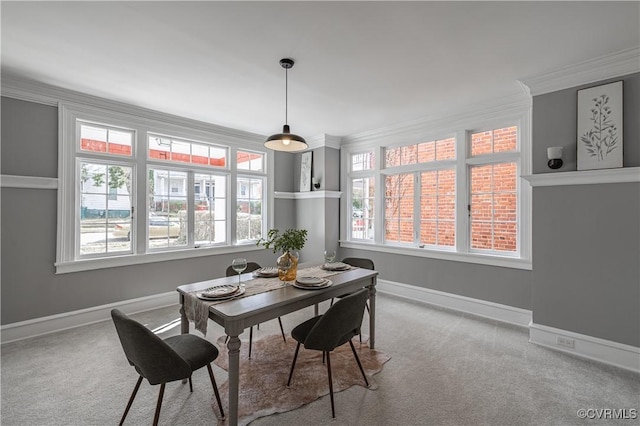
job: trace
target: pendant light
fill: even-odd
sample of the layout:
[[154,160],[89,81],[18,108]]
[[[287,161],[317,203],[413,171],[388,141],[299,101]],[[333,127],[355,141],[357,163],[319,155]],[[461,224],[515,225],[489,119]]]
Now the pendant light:
[[279,61],[281,67],[285,69],[285,122],[282,133],[269,136],[263,145],[270,149],[278,151],[295,152],[302,151],[308,148],[306,141],[300,136],[290,133],[290,129],[287,123],[288,109],[288,70],[293,67],[294,61],[288,58],[284,58]]

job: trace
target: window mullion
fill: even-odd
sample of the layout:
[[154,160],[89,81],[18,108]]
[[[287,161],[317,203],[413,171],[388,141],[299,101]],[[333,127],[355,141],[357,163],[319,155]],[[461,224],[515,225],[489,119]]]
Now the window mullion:
[[196,218],[195,211],[194,193],[195,179],[195,173],[192,169],[187,172],[187,181],[186,185],[187,203],[187,247],[195,247],[195,222]]
[[420,245],[421,219],[421,181],[420,177],[421,173],[417,171],[413,173],[414,183],[414,220],[414,241],[413,241],[416,246]]
[[470,214],[469,208],[470,204],[470,181],[468,177],[468,170],[466,162],[467,156],[469,151],[468,146],[469,134],[465,131],[459,131],[456,135],[456,151],[457,155],[456,168],[456,226],[455,230],[456,234],[455,241],[456,250],[459,252],[469,252]]
[[[227,207],[227,214],[228,222],[226,239],[232,246],[237,244],[237,213],[238,200],[237,196],[238,178],[238,173],[236,161],[232,161],[231,163],[229,179],[227,190],[229,195],[227,198],[228,200]],[[233,146],[230,150],[230,158],[236,158],[237,154],[237,149]]]
[[374,221],[374,242],[377,244],[384,244],[383,234],[384,236],[385,218],[384,211],[385,213],[385,193],[384,176],[382,172],[383,168],[384,149],[382,146],[378,146],[375,155],[376,159],[374,173],[375,191],[374,206],[375,210]]

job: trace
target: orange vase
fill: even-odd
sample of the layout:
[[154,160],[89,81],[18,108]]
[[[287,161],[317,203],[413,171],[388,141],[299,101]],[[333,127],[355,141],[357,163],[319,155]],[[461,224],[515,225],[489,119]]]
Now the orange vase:
[[[278,276],[281,281],[293,281],[296,279],[299,254],[286,251],[277,259],[278,271]],[[288,264],[290,265],[288,269],[282,266]]]

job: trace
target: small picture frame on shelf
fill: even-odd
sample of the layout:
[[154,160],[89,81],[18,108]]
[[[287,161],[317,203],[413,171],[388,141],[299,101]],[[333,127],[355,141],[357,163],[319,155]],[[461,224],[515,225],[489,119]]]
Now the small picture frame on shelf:
[[618,81],[611,83],[578,90],[577,95],[577,170],[587,170],[623,167],[623,81]]
[[312,161],[312,151],[308,151],[301,154],[301,160],[300,189],[299,187],[300,192],[307,192],[311,191]]

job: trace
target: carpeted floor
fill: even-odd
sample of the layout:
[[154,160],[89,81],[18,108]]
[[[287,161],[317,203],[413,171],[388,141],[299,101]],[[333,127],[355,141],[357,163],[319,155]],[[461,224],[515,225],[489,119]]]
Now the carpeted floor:
[[[401,300],[378,293],[376,348],[392,358],[374,378],[378,386],[374,392],[357,385],[336,394],[337,419],[332,421],[328,395],[292,411],[256,419],[251,426],[282,425],[572,425],[640,425],[640,419],[606,420],[579,419],[576,413],[581,409],[640,409],[640,378],[638,374],[553,351],[529,343],[526,329]],[[100,323],[4,345],[1,349],[1,425],[6,426],[43,426],[50,425],[81,426],[118,424],[138,374],[126,362],[111,320]],[[188,386],[177,382],[167,385],[160,420],[161,425],[209,425],[217,423],[211,404],[212,392],[206,369],[200,369],[193,376],[194,393],[190,393]],[[159,388],[144,381],[125,424],[132,425],[151,425]],[[133,315],[152,329],[162,328],[161,337],[179,333],[178,306]],[[281,317],[286,332],[313,315],[312,308]],[[254,340],[280,332],[276,320],[261,324],[260,330],[254,330]],[[207,338],[215,343],[224,331],[211,322]],[[226,381],[226,372],[214,365],[214,372],[219,385]],[[363,333],[368,333],[366,315]],[[249,339],[245,332],[243,344]]]

